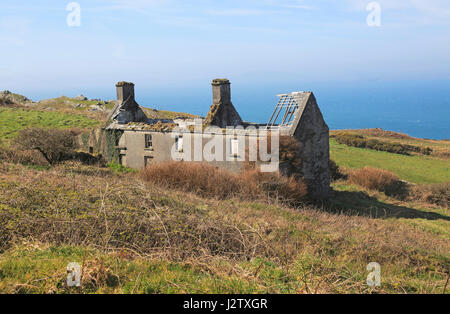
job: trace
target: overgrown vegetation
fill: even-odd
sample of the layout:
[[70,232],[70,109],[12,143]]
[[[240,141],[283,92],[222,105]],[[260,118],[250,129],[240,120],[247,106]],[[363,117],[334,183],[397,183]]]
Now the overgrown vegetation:
[[343,144],[354,147],[361,148],[365,148],[379,151],[383,151],[392,153],[405,155],[409,155],[413,152],[418,153],[425,155],[430,155],[433,150],[428,147],[423,147],[404,144],[381,141],[376,139],[367,139],[362,135],[347,133],[336,133],[332,135],[338,143]]
[[334,160],[330,159],[329,162],[330,173],[331,181],[335,181],[346,178],[347,177],[346,174],[344,174],[340,168],[336,163]]
[[435,184],[421,185],[417,185],[410,188],[409,198],[413,200],[417,200],[429,203],[434,204],[448,208],[450,207],[450,182],[444,182],[446,183]]
[[19,147],[25,150],[36,150],[41,153],[48,163],[52,165],[65,160],[71,159],[73,156],[77,147],[77,142],[76,138],[78,132],[71,130],[43,129],[37,128],[32,128],[20,131],[14,142]]
[[356,184],[369,189],[372,189],[387,193],[391,192],[396,186],[399,179],[396,175],[386,170],[381,169],[377,169],[369,167],[365,167],[361,169],[351,170],[348,177],[349,182]]
[[35,166],[44,166],[53,165],[70,160],[78,161],[84,164],[103,166],[105,165],[105,161],[102,155],[94,155],[84,152],[78,151],[78,141],[77,137],[80,131],[75,129],[67,130],[31,128],[20,131],[18,136],[14,140],[12,145],[0,147],[0,161],[4,161],[12,163]]
[[[297,139],[293,137],[287,136],[279,136],[279,163],[284,165],[288,169],[291,176],[298,180],[302,180],[303,175],[302,170],[302,161],[299,155],[300,145]],[[271,136],[270,131],[266,138],[261,138],[255,143],[256,147],[253,147],[253,152],[265,151],[269,153],[273,152],[271,140]],[[250,147],[246,147],[245,156],[244,169],[249,170],[253,170],[257,168],[257,163],[262,163],[261,157],[259,154],[256,156],[256,161],[249,161],[255,157],[250,158]],[[265,149],[262,148],[261,145],[266,145]]]
[[140,175],[144,180],[163,187],[194,193],[199,196],[219,199],[238,198],[242,200],[278,200],[284,203],[297,204],[305,201],[307,194],[307,186],[293,177],[289,178],[272,173],[262,173],[255,169],[249,170],[236,174],[226,171],[205,163],[165,162],[150,165],[145,169],[141,171]]
[[[233,197],[225,200],[206,199],[192,193],[170,191],[149,183],[144,183],[133,175],[95,175],[96,167],[92,167],[93,173],[79,173],[64,165],[58,165],[45,172],[3,163],[0,167],[0,271],[0,291],[16,293],[213,293],[368,293],[372,292],[423,293],[444,293],[450,264],[448,239],[403,221],[327,212],[311,205],[292,208],[258,201],[243,201]],[[77,290],[65,286],[66,268],[69,262],[80,262],[84,274],[82,287]],[[367,263],[376,261],[382,265],[382,286],[374,290],[365,284]],[[449,220],[439,219],[447,227]],[[369,207],[378,206],[374,201]]]
[[349,182],[370,190],[376,190],[385,194],[396,198],[402,200],[418,201],[441,206],[445,208],[449,208],[450,200],[450,182],[431,184],[413,185],[400,180],[396,175],[386,170],[367,167],[363,167],[365,168],[348,170],[348,180]]

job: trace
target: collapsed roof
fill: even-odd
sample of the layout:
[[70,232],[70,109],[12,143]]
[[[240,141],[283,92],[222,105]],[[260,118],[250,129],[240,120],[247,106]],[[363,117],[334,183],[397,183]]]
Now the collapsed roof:
[[[214,79],[212,83],[213,102],[206,117],[202,122],[204,126],[215,126],[221,128],[250,125],[259,126],[265,126],[267,130],[274,129],[278,129],[284,134],[293,134],[295,131],[307,107],[315,106],[315,98],[311,92],[296,92],[277,95],[279,100],[267,124],[260,124],[244,122],[235,108],[231,101],[230,81],[226,79]],[[149,130],[165,132],[172,130],[177,126],[182,128],[187,125],[194,125],[194,119],[149,119],[139,105],[135,102],[134,84],[129,82],[120,82],[116,84],[118,101],[110,117],[111,124],[106,129],[139,130]],[[310,102],[311,106],[307,106]]]

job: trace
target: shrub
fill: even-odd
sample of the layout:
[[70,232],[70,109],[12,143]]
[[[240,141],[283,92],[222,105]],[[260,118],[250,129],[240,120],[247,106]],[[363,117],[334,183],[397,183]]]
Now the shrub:
[[48,129],[34,128],[31,128],[20,131],[14,142],[20,148],[27,150],[35,150],[41,153],[47,162],[52,165],[65,160],[72,159],[77,147],[76,131],[70,130]]
[[398,184],[399,178],[394,174],[386,170],[381,169],[377,169],[369,167],[365,167],[360,169],[350,171],[348,179],[352,183],[356,184],[369,189],[372,189],[391,194]]
[[449,208],[450,200],[450,182],[446,182],[444,183],[433,184],[423,185],[418,185],[410,188],[409,198],[412,200],[418,200],[437,205],[442,206]]
[[[287,164],[291,174],[300,181],[303,176],[302,171],[302,162],[300,157],[298,153],[301,150],[299,141],[295,138],[290,136],[279,136],[279,160],[280,164]],[[256,162],[252,161],[249,161],[249,147],[246,147],[244,169],[251,170],[256,169]],[[267,139],[267,152],[272,152],[271,141],[271,137],[269,132]],[[256,144],[257,146],[256,151],[259,152],[260,150],[260,146],[263,142],[260,138]],[[258,153],[257,159],[260,163],[260,157]]]
[[0,159],[12,163],[27,165],[44,166],[48,165],[48,163],[44,157],[40,154],[35,151],[31,150],[15,150],[5,149],[3,154],[3,158],[0,157]]
[[346,178],[346,175],[342,173],[338,165],[331,159],[329,161],[330,174],[332,182],[333,181],[337,181],[337,180]]
[[307,193],[307,188],[304,183],[293,178],[284,177],[276,173],[262,173],[255,169],[246,170],[238,174],[235,174],[204,163],[166,162],[151,165],[140,172],[141,178],[160,186],[194,193],[202,197],[224,199],[235,197],[246,200],[262,199],[269,200],[274,198],[286,203],[292,204],[304,201]]
[[242,187],[241,192],[242,193],[241,198],[248,199],[253,199],[257,198],[262,199],[275,199],[280,200],[284,203],[294,206],[304,201],[307,195],[307,186],[300,180],[294,176],[287,177],[279,175],[278,173],[264,173],[254,169],[252,170],[247,170],[241,173],[237,176],[241,186]]

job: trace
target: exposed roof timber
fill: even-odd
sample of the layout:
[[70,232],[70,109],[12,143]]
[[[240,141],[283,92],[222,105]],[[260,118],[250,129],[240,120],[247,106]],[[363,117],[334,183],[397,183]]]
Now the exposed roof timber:
[[[295,116],[295,112],[299,109],[299,107],[303,102],[303,100],[306,94],[305,92],[296,92],[288,94],[280,94],[276,96],[280,98],[265,128],[272,128],[278,126],[287,126],[291,125],[293,120]],[[282,111],[284,111],[280,123],[277,123],[279,116]]]

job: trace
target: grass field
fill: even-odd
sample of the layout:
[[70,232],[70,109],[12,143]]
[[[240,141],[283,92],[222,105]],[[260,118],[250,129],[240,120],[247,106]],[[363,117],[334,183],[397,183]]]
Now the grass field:
[[19,130],[32,127],[55,128],[91,128],[99,125],[99,121],[87,117],[83,115],[63,113],[64,112],[47,111],[33,110],[18,108],[4,108],[0,107],[0,138],[8,140],[13,139]]
[[332,159],[340,166],[351,168],[361,168],[367,166],[384,169],[388,170],[396,174],[402,179],[414,183],[433,183],[446,182],[450,181],[450,160],[437,158],[430,156],[417,155],[409,156],[395,154],[360,148],[356,148],[337,143],[332,138],[330,141],[330,154]]

